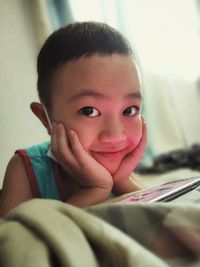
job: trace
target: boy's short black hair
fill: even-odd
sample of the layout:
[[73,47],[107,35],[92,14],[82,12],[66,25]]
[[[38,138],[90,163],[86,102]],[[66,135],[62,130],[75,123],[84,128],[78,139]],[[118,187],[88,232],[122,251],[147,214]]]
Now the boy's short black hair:
[[72,23],[55,31],[49,36],[39,52],[37,63],[38,80],[37,84],[38,92],[39,97],[41,102],[44,103],[47,108],[51,108],[51,96],[52,90],[51,85],[53,77],[54,72],[57,68],[59,66],[73,59],[77,59],[83,56],[90,56],[95,54],[106,55],[111,55],[114,53],[125,55],[132,55],[133,53],[131,48],[128,42],[125,37],[116,30],[108,25],[104,23],[94,22],[75,22],[77,23]]

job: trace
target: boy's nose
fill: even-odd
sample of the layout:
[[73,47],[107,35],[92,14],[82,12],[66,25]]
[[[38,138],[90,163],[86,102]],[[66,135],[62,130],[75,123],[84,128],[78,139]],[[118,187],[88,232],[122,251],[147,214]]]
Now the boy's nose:
[[112,118],[105,123],[104,124],[102,131],[100,132],[99,139],[101,142],[106,143],[115,144],[126,140],[126,135],[124,127],[122,123],[119,119]]

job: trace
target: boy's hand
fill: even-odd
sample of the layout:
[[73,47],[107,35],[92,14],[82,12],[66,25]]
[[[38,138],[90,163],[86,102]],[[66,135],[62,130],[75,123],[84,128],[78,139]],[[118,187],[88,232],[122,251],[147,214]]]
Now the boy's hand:
[[82,146],[79,140],[78,136],[74,130],[70,130],[67,135],[64,126],[60,123],[58,124],[54,123],[52,132],[51,141],[51,147],[52,151],[56,158],[63,168],[80,187],[84,188],[88,188],[97,187],[109,189],[111,191],[113,184],[112,177],[106,168],[105,168],[100,164],[92,157],[88,154]]
[[120,164],[119,168],[118,169],[113,176],[113,179],[114,183],[117,183],[128,178],[133,171],[140,162],[141,159],[144,153],[146,147],[147,137],[147,128],[143,118],[142,119],[142,136],[140,141],[136,148],[127,155],[124,158]]

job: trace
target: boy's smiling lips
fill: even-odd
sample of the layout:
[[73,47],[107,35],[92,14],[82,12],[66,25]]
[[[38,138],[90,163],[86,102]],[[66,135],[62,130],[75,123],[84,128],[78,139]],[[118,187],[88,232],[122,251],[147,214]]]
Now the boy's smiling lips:
[[121,157],[123,153],[123,151],[119,151],[117,152],[96,152],[94,153],[94,157],[97,156],[98,157],[109,158],[110,157],[114,159],[116,157]]
[[92,155],[98,162],[102,164],[106,167],[110,165],[106,165],[108,164],[111,164],[115,166],[116,164],[118,165],[127,153],[125,148],[121,150],[115,151],[92,151]]
[[111,149],[103,150],[105,149],[99,150],[91,150],[92,155],[95,157],[96,154],[96,156],[107,157],[116,157],[120,156],[124,155],[123,156],[130,152],[133,149],[129,147],[131,146],[128,146],[123,148],[117,149]]
[[125,149],[115,150],[108,150],[96,151],[92,151],[92,153],[104,154],[103,155],[105,154],[106,156],[107,154],[110,155],[120,153],[124,151],[126,149],[124,148]]

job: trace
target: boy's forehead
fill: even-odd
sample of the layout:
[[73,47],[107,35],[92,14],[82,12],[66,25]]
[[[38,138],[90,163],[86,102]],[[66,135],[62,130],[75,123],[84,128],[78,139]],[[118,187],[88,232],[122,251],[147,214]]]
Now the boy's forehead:
[[[133,72],[138,71],[138,68],[136,63],[132,55],[123,55],[119,54],[105,55],[94,54],[94,55],[87,56],[83,56],[77,59],[73,59],[59,66],[56,71],[58,75],[61,74],[67,75],[65,74],[70,73],[71,76],[75,75],[80,72],[83,75],[88,73],[93,72],[94,75],[97,71],[98,73],[102,71],[102,73],[106,70],[107,72],[117,70],[125,72],[129,71]],[[80,77],[75,77],[78,78]]]
[[[89,98],[102,99],[109,100],[113,98],[117,98],[116,94],[106,94],[103,92],[99,92],[94,89],[81,89],[68,97],[69,102],[70,101],[74,101],[85,98]],[[132,92],[122,96],[124,97],[122,98],[127,99],[132,99],[137,98],[141,99],[141,94],[140,90],[138,90],[133,92]]]
[[76,60],[72,60],[64,64],[58,68],[54,77],[54,84],[55,94],[63,93],[67,96],[72,97],[76,95],[84,96],[89,95],[107,95],[111,94],[121,93],[125,95],[131,94],[136,92],[140,92],[140,81],[137,67],[131,56],[117,55],[107,56],[103,56],[95,55],[93,56],[80,58]]

